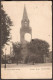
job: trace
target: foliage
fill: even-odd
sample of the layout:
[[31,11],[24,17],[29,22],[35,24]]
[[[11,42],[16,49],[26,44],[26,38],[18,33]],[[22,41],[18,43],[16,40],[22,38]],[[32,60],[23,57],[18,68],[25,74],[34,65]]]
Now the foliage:
[[30,55],[29,59],[28,57],[29,61],[33,61],[33,63],[36,62],[44,62],[44,55],[48,56],[49,50],[49,44],[45,41],[38,39],[34,39],[32,40],[31,41],[31,42],[27,44],[27,45],[29,52],[29,57]]
[[0,5],[1,9],[0,13],[1,25],[1,46],[3,47],[5,43],[9,40],[10,28],[9,26],[12,26],[12,22],[10,18],[6,13],[3,8],[3,5],[2,4]]
[[33,39],[28,45],[29,46],[27,46],[29,50],[35,54],[35,53],[38,54],[44,55],[45,53],[47,55],[49,51],[49,44],[45,41],[37,39]]
[[13,53],[14,51],[15,60],[17,63],[19,63],[17,62],[22,60],[21,48],[22,50],[21,44],[16,44],[18,43],[14,44],[13,45],[13,51],[14,49]]

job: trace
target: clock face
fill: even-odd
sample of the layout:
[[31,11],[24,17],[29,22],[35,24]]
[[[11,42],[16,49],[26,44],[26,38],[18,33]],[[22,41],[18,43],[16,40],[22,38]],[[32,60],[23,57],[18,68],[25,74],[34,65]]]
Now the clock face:
[[25,26],[27,26],[27,22],[25,20]]
[[24,22],[27,23],[27,21]]
[[31,35],[28,33],[26,33],[25,36],[25,40],[29,42],[31,41]]

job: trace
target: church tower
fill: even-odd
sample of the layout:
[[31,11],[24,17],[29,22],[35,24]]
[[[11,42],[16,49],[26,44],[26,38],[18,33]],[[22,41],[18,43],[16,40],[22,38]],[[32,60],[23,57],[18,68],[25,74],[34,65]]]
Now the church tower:
[[20,34],[20,38],[21,44],[25,44],[26,40],[25,39],[25,34],[28,33],[31,35],[31,39],[32,37],[32,31],[30,26],[29,25],[29,21],[26,9],[25,5],[24,7],[23,18],[22,17],[21,25]]

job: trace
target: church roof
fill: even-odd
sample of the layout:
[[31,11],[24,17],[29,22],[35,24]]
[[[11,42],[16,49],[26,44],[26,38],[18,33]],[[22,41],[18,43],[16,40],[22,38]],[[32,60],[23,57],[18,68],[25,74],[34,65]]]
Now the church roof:
[[26,7],[24,6],[23,18],[23,20],[28,20],[27,11],[26,12]]

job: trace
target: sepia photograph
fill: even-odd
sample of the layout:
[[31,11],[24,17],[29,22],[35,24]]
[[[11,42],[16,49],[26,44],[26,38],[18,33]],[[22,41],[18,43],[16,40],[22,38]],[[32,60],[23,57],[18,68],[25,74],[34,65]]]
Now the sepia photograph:
[[1,12],[0,10],[1,14],[1,79],[52,79],[52,1],[1,1]]

